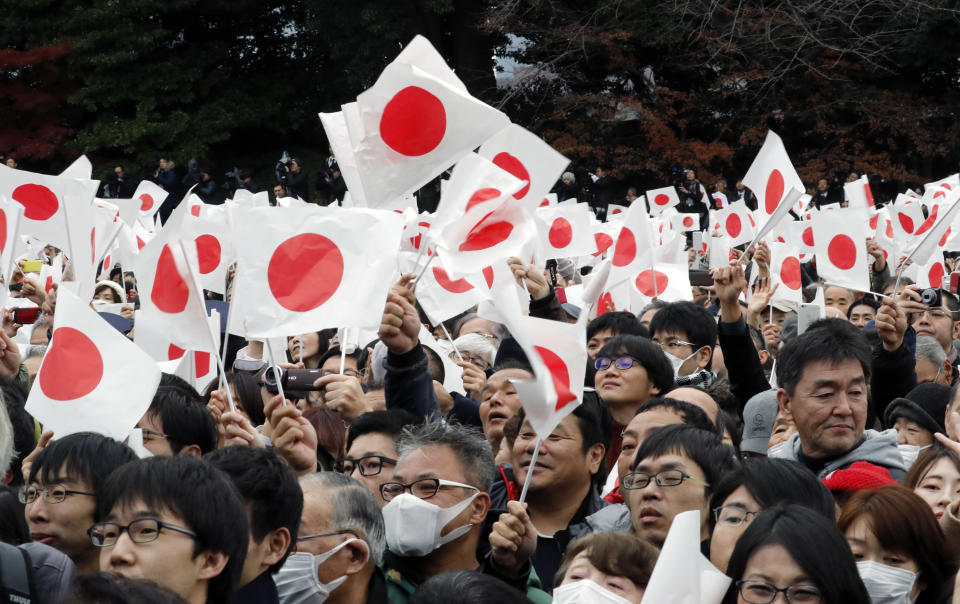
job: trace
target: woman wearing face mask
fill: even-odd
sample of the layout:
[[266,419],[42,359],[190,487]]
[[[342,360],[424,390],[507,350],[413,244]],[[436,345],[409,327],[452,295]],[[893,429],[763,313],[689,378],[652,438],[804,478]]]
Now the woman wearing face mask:
[[952,583],[956,568],[949,558],[945,538],[927,504],[910,490],[894,484],[874,491],[861,491],[855,494],[845,506],[838,521],[838,526],[844,533],[856,560],[859,573],[871,597],[872,604],[923,604],[939,602]]
[[733,580],[721,604],[765,604],[788,601],[792,604],[870,604],[870,599],[859,576],[849,548],[835,524],[817,512],[796,504],[779,504],[760,513],[753,521],[738,541],[730,558],[727,573]]
[[934,442],[933,433],[945,431],[944,423],[945,411],[951,399],[951,391],[949,387],[930,382],[921,384],[912,389],[905,397],[893,399],[884,411],[884,426],[898,430],[898,447],[908,469],[917,458],[919,453]]
[[921,452],[917,460],[910,469],[904,480],[904,486],[912,490],[929,505],[938,521],[944,526],[944,516],[949,513],[955,520],[958,516],[957,511],[947,512],[952,501],[960,502],[960,456],[937,442]]
[[607,532],[597,532],[582,537],[568,547],[555,577],[553,596],[554,604],[596,603],[601,604],[640,604],[658,556],[658,549],[648,542],[630,534]]

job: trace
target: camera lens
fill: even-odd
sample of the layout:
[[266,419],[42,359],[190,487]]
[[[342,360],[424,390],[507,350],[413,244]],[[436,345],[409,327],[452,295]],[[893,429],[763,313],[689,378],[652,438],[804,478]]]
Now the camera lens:
[[921,292],[921,301],[924,305],[929,306],[935,306],[938,296],[938,291],[932,288],[928,288]]

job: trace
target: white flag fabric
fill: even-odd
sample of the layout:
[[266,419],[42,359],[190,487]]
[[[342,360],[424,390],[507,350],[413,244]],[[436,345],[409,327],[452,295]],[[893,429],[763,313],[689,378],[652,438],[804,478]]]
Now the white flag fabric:
[[[133,195],[133,200],[139,204],[133,206],[136,210],[136,215],[140,220],[146,224],[153,224],[154,217],[168,195],[166,191],[154,182],[145,179],[141,181]],[[131,224],[124,216],[123,206],[121,206],[121,218]]]
[[861,209],[848,208],[835,211],[821,213],[814,218],[813,225],[818,276],[827,283],[839,285],[858,291],[870,291],[869,264],[866,251],[866,243],[868,224]]
[[23,207],[0,195],[0,270],[6,283],[10,283],[16,261],[16,243],[20,228],[20,224],[23,213]]
[[[754,192],[758,200],[758,208],[768,216],[773,214],[784,199],[787,192],[791,187],[801,192],[805,191],[804,184],[797,174],[792,164],[780,137],[772,131],[768,131],[765,141],[743,179],[743,183]],[[790,201],[791,207],[796,200]]]
[[132,342],[101,318],[89,307],[89,301],[80,299],[67,288],[61,288],[58,293],[54,330],[49,348],[42,362],[26,404],[26,410],[59,438],[76,432],[92,431],[121,441],[147,411],[160,380],[160,371],[153,360]]
[[891,220],[896,239],[907,240],[911,237],[925,220],[918,200],[901,195],[898,195],[897,199],[890,210],[891,216]]
[[542,248],[540,253],[545,259],[573,257],[588,255],[595,251],[596,246],[590,224],[590,210],[586,204],[576,204],[539,208],[536,212],[537,224]]
[[715,215],[720,227],[720,232],[729,240],[731,247],[752,241],[756,233],[752,216],[744,202],[740,201],[729,204],[727,208],[716,211]]
[[844,194],[849,207],[870,208],[875,206],[871,188],[867,176],[863,175],[859,179],[844,184]]
[[180,229],[180,236],[185,243],[189,243],[195,246],[198,260],[197,275],[200,287],[221,294],[225,294],[227,269],[234,259],[233,243],[227,225],[210,217],[198,218],[191,216],[184,220]]
[[[446,320],[490,298],[487,289],[480,284],[483,278],[481,274],[453,279],[442,266],[442,257],[434,260],[430,267],[424,272],[417,283],[416,292],[417,300],[433,324]],[[423,256],[421,263],[428,261],[427,256]]]
[[85,155],[81,155],[65,169],[59,174],[62,176],[84,180],[88,180],[92,179],[92,173],[93,167],[90,161]]
[[236,246],[238,267],[232,300],[231,325],[245,324],[242,335],[255,338],[273,337],[319,330],[330,327],[368,327],[378,321],[396,269],[400,235],[403,227],[403,217],[395,213],[374,210],[313,207],[299,208],[275,208],[233,209],[231,216],[233,240],[244,244]]
[[645,208],[638,204],[633,204],[629,209],[618,234],[613,248],[612,265],[607,287],[610,288],[623,281],[635,278],[640,271],[650,267],[653,255],[654,243],[652,225]]
[[642,604],[656,604],[667,602],[682,604],[718,604],[723,598],[732,580],[714,566],[701,552],[700,546],[701,526],[700,511],[693,510],[677,514],[674,518],[641,601]]
[[908,259],[918,264],[927,264],[938,249],[942,248],[945,243],[943,239],[957,215],[960,208],[960,188],[950,193],[948,197],[940,206],[944,210],[932,213],[917,231],[918,240],[916,245],[908,255]]
[[50,243],[61,249],[68,249],[67,227],[63,209],[64,204],[90,204],[95,195],[98,185],[97,181],[83,180],[59,176],[49,176],[0,166],[0,195],[12,200],[24,207],[21,232],[35,237],[45,244]]
[[366,203],[359,174],[356,165],[356,160],[350,138],[345,115],[348,110],[356,113],[356,102],[343,106],[343,111],[330,113],[320,113],[319,116],[331,148],[337,160],[337,165],[346,186],[349,192],[353,207],[366,207]]
[[568,159],[556,151],[538,136],[515,124],[511,124],[495,134],[480,146],[478,154],[526,183],[523,187],[512,195],[530,212],[540,206],[546,195],[559,178],[569,163]]
[[770,251],[770,267],[771,287],[778,285],[770,301],[783,300],[798,304],[802,303],[802,280],[801,265],[799,259],[799,251],[797,247],[785,243],[774,242],[769,243]]
[[645,305],[655,298],[670,302],[692,300],[692,290],[689,279],[689,270],[686,264],[658,264],[653,267],[642,271],[631,281],[631,299],[632,307],[638,309]]
[[[672,186],[646,191],[646,198],[650,206],[651,213],[656,214],[661,213],[667,209],[679,205],[680,201],[676,189]],[[631,205],[636,205],[636,201],[635,203]]]

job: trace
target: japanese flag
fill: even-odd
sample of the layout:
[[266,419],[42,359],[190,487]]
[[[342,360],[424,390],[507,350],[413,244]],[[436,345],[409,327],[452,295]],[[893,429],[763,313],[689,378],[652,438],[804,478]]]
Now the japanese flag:
[[[767,138],[743,179],[743,183],[757,195],[759,209],[769,216],[775,212],[785,198],[785,194],[791,187],[802,193],[805,189],[802,181],[797,174],[791,162],[780,137],[772,131],[768,131]],[[790,203],[791,207],[797,199],[792,199]]]
[[890,210],[893,229],[895,234],[894,238],[908,240],[918,229],[925,221],[919,201],[900,194]]
[[597,257],[606,252],[612,248],[621,229],[621,223],[616,222],[612,223],[610,222],[604,223],[591,221],[595,246],[592,256]]
[[692,290],[689,279],[689,270],[686,264],[658,264],[654,267],[641,271],[632,281],[631,299],[633,308],[640,308],[655,298],[668,302],[692,300]]
[[[155,183],[146,179],[141,181],[133,195],[133,200],[137,203],[132,205],[137,217],[146,224],[153,224],[155,215],[168,195],[164,189]],[[121,206],[121,218],[130,225],[132,223],[125,214],[124,207],[126,206]]]
[[536,214],[537,222],[542,248],[542,256],[548,259],[572,257],[587,255],[595,251],[596,246],[590,226],[590,211],[586,204],[574,204],[537,209]]
[[81,300],[67,288],[61,288],[58,293],[54,330],[49,348],[43,360],[27,401],[26,410],[59,438],[76,432],[92,431],[121,441],[147,411],[160,380],[160,371],[153,360],[132,342],[97,315],[86,300]]
[[49,176],[0,166],[0,195],[20,204],[24,208],[21,229],[22,234],[30,235],[45,243],[50,243],[61,249],[68,249],[69,242],[63,208],[64,204],[90,204],[95,194],[98,185],[97,181],[83,180],[59,176]]
[[320,113],[319,116],[331,148],[337,160],[337,165],[346,186],[349,192],[353,207],[367,207],[353,149],[347,126],[346,115],[348,111],[356,115],[357,111],[356,102],[342,106],[341,112],[327,113]]
[[421,187],[483,142],[494,132],[501,130],[509,124],[507,116],[429,72],[430,65],[395,62],[388,65],[372,88],[360,94],[357,99],[357,122],[352,124],[349,113],[345,117],[366,202],[373,207]]
[[417,284],[416,290],[417,300],[424,311],[434,324],[448,319],[478,304],[482,301],[489,299],[488,291],[481,283],[482,277],[480,273],[466,277],[452,279],[442,265],[442,258],[437,258],[423,274]]
[[[916,242],[908,256],[914,263],[925,264],[934,256],[942,256],[934,252],[941,251],[949,235],[948,230],[955,219],[960,208],[960,187],[956,191],[952,191],[944,202],[934,208],[934,210],[916,233]],[[944,208],[940,212],[939,208]]]
[[184,221],[180,229],[180,235],[184,242],[189,242],[196,247],[197,261],[197,276],[201,288],[224,294],[226,287],[226,278],[227,270],[234,258],[233,243],[230,237],[230,231],[224,222],[208,218],[195,218]]
[[820,213],[813,222],[813,228],[818,275],[827,283],[839,285],[858,291],[869,291],[869,262],[866,250],[866,239],[868,235],[868,225],[861,210],[850,208]]
[[960,174],[954,174],[943,179],[929,183],[924,186],[924,193],[921,202],[929,207],[945,198],[952,191],[960,189]]
[[699,217],[695,214],[679,214],[680,213],[671,217],[671,225],[673,229],[680,232],[695,231],[699,231]]
[[875,206],[873,196],[867,176],[864,175],[855,181],[844,184],[844,194],[849,207],[860,208],[871,208]]
[[925,263],[914,263],[910,268],[915,267],[914,281],[922,288],[943,288],[943,278],[947,273],[943,260],[942,254],[938,254]]
[[802,280],[801,265],[799,259],[799,250],[795,247],[785,243],[773,242],[769,244],[771,254],[770,265],[771,286],[779,284],[770,301],[785,300],[798,304],[802,303]]
[[521,189],[512,195],[530,212],[538,207],[569,163],[568,159],[556,151],[538,136],[515,124],[511,124],[482,144],[477,153],[525,183]]
[[319,330],[330,327],[368,327],[378,322],[396,267],[403,216],[394,213],[374,210],[312,207],[284,208],[235,209],[230,215],[234,241],[244,242],[236,247],[238,266],[232,299],[231,332],[255,338],[274,337]]
[[642,270],[650,267],[654,247],[653,228],[649,217],[645,209],[640,204],[633,204],[629,209],[618,234],[613,251],[611,272],[608,281],[608,288],[626,280],[633,278]]
[[16,260],[15,245],[19,232],[24,207],[0,195],[0,269],[5,282],[9,284],[11,279]]
[[81,155],[65,169],[61,173],[62,176],[85,180],[90,180],[92,177],[92,165],[90,161],[85,155]]
[[[162,321],[158,322],[153,318],[144,315],[142,310],[137,310],[136,315],[134,337],[134,343],[138,346],[155,361],[161,363],[172,361],[183,360],[185,365],[182,377],[189,382],[201,393],[212,379],[216,377],[216,360],[210,350],[185,350],[172,342]],[[212,310],[208,322],[212,341],[219,344],[219,312]]]
[[672,186],[646,191],[646,199],[649,201],[651,213],[655,214],[660,213],[669,208],[679,205],[680,201],[676,189]]
[[754,226],[754,222],[749,210],[744,202],[740,201],[729,204],[727,208],[717,211],[715,215],[720,225],[721,233],[729,239],[731,247],[752,241],[756,233]]
[[466,214],[479,207],[485,212],[490,212],[501,206],[509,199],[513,199],[513,195],[524,187],[524,181],[520,180],[490,161],[472,153],[464,157],[454,168],[450,178],[443,190],[439,206],[432,222],[432,228],[437,231],[452,223],[463,220]]

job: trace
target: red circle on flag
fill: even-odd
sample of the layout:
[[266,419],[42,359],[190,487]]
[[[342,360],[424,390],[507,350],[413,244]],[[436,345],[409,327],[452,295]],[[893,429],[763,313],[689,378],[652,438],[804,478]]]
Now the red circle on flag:
[[853,239],[846,235],[842,234],[838,234],[832,239],[828,245],[827,250],[829,261],[838,268],[842,270],[847,270],[851,268],[856,264],[857,252],[857,248]]
[[444,138],[446,127],[446,114],[444,106],[440,99],[425,89],[415,86],[408,86],[396,93],[384,107],[379,124],[380,135],[384,143],[395,152],[412,157],[425,155],[436,148]]
[[568,404],[576,400],[576,396],[570,391],[570,378],[569,371],[565,363],[561,357],[552,351],[542,346],[534,346],[534,348],[547,368],[551,375],[554,388],[557,394],[557,400],[555,409],[559,410]]
[[802,240],[805,245],[810,247],[814,246],[814,240],[812,227],[807,227],[802,234]]
[[464,278],[453,281],[444,269],[439,267],[433,267],[432,269],[435,280],[443,289],[456,294],[464,293],[473,289],[473,285]]
[[607,234],[602,232],[600,233],[595,233],[594,236],[597,250],[592,256],[598,256],[612,246],[614,242],[613,238]]
[[924,222],[920,226],[914,234],[915,235],[920,235],[926,232],[933,226],[937,219],[937,215],[939,206],[935,206],[930,214]]
[[169,344],[167,355],[169,360],[176,360],[180,358],[185,354],[185,350],[173,344]]
[[871,230],[876,230],[879,217],[879,214],[877,214],[872,217],[871,217],[869,221],[869,225]]
[[6,214],[4,210],[0,209],[0,252],[5,251],[7,238],[7,221]]
[[936,199],[939,197],[944,198],[946,195],[945,191],[939,190],[933,194],[933,198]]
[[938,244],[941,247],[945,245],[951,233],[952,229],[952,227],[948,227]]
[[692,227],[694,226],[694,222],[692,218],[693,217],[687,216],[683,218],[683,226],[686,227]]
[[145,246],[146,244],[143,240],[138,234],[137,236],[136,236],[138,249],[142,250]]
[[635,284],[638,291],[647,297],[651,297],[663,295],[669,284],[669,277],[663,272],[648,269],[640,272],[635,281]]
[[500,220],[487,223],[487,219],[494,213],[490,212],[479,221],[476,224],[467,235],[463,242],[459,245],[458,250],[462,252],[477,251],[485,250],[495,246],[508,239],[513,230],[514,226],[511,222]]
[[204,234],[197,237],[195,241],[198,253],[198,267],[201,274],[208,274],[215,270],[220,264],[221,260],[221,247],[219,241],[215,236],[208,234]]
[[501,193],[498,189],[490,187],[482,188],[474,192],[469,199],[464,212],[468,211],[475,206],[486,201],[499,197]]
[[281,306],[288,310],[296,312],[304,312],[312,310],[327,302],[337,291],[342,281],[344,272],[344,258],[337,245],[326,237],[313,233],[305,233],[288,238],[276,247],[268,264],[267,279],[270,292]]
[[174,314],[182,312],[186,307],[189,297],[189,287],[180,274],[178,270],[169,244],[165,244],[159,256],[150,296],[151,300],[161,312]]
[[776,210],[783,195],[785,185],[783,175],[778,169],[773,169],[769,176],[766,185],[764,198],[765,206],[767,214],[771,214]]
[[888,220],[886,222],[886,237],[892,239],[894,235],[894,233],[892,227],[892,222]]
[[670,201],[670,197],[666,194],[662,193],[658,193],[654,198],[654,204],[662,206],[667,205]]
[[494,272],[492,266],[488,266],[482,269],[482,273],[486,282],[488,288],[492,288],[494,280]]
[[539,207],[548,207],[549,205],[549,200],[548,198],[544,198],[542,202],[540,203]]
[[95,343],[84,333],[72,327],[59,327],[54,330],[51,347],[46,354],[37,377],[42,391],[48,398],[58,401],[69,401],[88,395],[100,384],[103,374],[104,366],[102,357]]
[[527,182],[520,190],[513,194],[514,198],[519,200],[526,196],[530,189],[530,176],[528,171],[522,162],[514,156],[506,152],[502,152],[493,157],[492,163],[516,177],[518,179]]
[[725,228],[728,234],[731,238],[735,238],[739,236],[742,230],[742,224],[739,215],[735,214],[730,214],[725,221]]
[[899,211],[898,216],[899,222],[904,231],[912,234],[914,229],[914,225],[913,221],[911,217]]
[[566,218],[558,217],[553,222],[548,234],[548,239],[550,243],[554,248],[561,249],[566,247],[572,242],[573,236],[572,227],[570,223]]
[[138,198],[141,202],[140,210],[144,212],[148,211],[152,208],[154,204],[154,200],[152,196],[148,194],[144,193]]
[[781,282],[788,288],[792,290],[796,290],[800,288],[802,284],[801,275],[801,268],[799,260],[795,257],[791,256],[783,260],[781,264],[780,277]]
[[200,216],[201,206],[201,204],[195,204],[197,205],[193,205],[190,209],[190,212],[193,216],[198,217]]
[[195,351],[194,354],[195,373],[197,378],[201,378],[207,375],[210,371],[210,359],[211,355],[209,352]]
[[[95,255],[96,257],[95,248],[95,232],[96,234],[95,227],[91,229],[90,239],[91,253],[91,264],[95,264]],[[0,245],[0,249],[2,249],[2,245]]]
[[612,262],[614,266],[620,267],[629,265],[634,259],[636,255],[636,243],[634,235],[627,227],[623,227],[617,239],[614,255]]
[[55,214],[60,206],[56,195],[48,187],[37,184],[25,184],[17,187],[12,194],[13,199],[25,207],[24,218],[40,221],[47,220]]
[[945,270],[943,265],[941,262],[937,262],[929,269],[928,275],[930,287],[934,288],[938,288],[942,287],[942,281],[945,274]]

